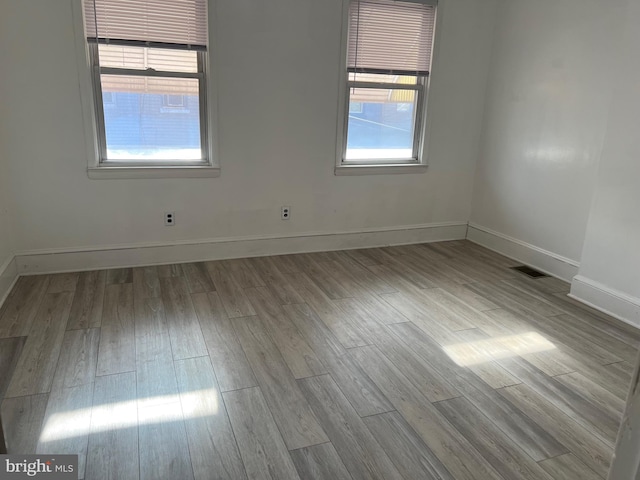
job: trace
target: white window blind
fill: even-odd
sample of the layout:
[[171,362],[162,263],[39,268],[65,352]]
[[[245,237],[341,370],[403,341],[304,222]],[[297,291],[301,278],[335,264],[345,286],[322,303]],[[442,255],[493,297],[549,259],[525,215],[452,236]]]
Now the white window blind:
[[366,73],[428,75],[430,67],[435,23],[435,5],[410,0],[406,1],[386,0],[352,0],[349,11],[349,33],[347,58],[349,71]]
[[191,48],[197,50],[207,49],[207,15],[206,0],[84,0],[86,31],[88,41],[118,45],[151,46],[169,48]]

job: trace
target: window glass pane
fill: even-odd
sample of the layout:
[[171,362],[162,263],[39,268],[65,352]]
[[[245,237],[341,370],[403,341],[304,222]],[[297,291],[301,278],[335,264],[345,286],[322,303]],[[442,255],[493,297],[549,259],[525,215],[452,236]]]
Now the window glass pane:
[[370,82],[408,84],[417,84],[418,77],[414,75],[391,75],[383,74],[363,73],[349,72],[349,81]]
[[360,160],[409,159],[413,158],[413,150],[416,106],[418,93],[414,90],[362,88],[350,89],[350,97],[346,159],[354,161]]
[[148,68],[152,68],[159,71],[165,71],[195,73],[198,71],[197,57],[197,52],[186,50],[166,49],[139,47],[111,45],[99,44],[99,62],[102,67],[122,68],[144,70]]
[[113,75],[101,75],[105,129],[107,149],[107,159],[120,161],[127,160],[141,161],[150,160],[181,160],[190,161],[202,159],[200,132],[200,120],[198,86],[198,79]]

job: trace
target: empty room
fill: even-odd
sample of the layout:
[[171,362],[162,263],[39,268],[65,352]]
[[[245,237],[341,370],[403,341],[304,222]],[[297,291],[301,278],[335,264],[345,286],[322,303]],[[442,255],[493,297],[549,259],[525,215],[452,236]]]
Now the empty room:
[[173,480],[640,480],[640,51],[639,0],[0,0],[0,479]]

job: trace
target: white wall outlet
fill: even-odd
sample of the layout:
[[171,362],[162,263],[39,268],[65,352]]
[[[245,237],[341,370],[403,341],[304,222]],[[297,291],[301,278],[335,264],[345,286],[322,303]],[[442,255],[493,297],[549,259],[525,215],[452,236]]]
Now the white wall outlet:
[[174,226],[175,224],[175,212],[165,212],[164,217],[164,222],[165,226]]
[[287,206],[282,206],[281,209],[281,219],[284,220],[289,220],[291,216],[291,207]]

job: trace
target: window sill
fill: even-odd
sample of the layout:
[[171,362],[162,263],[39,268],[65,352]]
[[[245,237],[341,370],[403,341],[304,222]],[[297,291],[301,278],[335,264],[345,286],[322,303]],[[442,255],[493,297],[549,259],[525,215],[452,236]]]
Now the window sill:
[[220,176],[220,168],[208,166],[153,166],[145,167],[137,166],[133,167],[113,166],[103,166],[99,167],[90,167],[87,171],[89,179],[143,179],[166,178],[211,178]]
[[382,164],[378,165],[366,164],[362,165],[352,164],[336,166],[335,169],[335,175],[339,176],[344,175],[375,175],[398,174],[423,173],[427,171],[427,165],[412,163],[410,164]]

